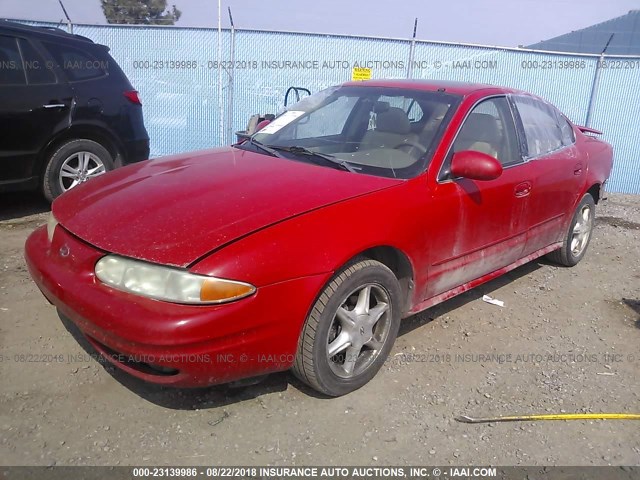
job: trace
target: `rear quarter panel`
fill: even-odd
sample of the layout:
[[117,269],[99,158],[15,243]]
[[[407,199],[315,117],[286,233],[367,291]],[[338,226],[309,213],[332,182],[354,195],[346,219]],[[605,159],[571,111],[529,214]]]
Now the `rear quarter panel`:
[[613,147],[608,143],[596,137],[579,132],[577,135],[577,140],[579,147],[586,157],[587,173],[585,191],[595,185],[602,185],[610,176],[613,166]]

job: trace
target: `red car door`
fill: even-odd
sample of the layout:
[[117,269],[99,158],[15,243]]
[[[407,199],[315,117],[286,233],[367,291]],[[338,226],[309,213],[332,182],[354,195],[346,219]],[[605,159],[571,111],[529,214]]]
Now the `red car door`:
[[[443,164],[432,181],[431,217],[428,279],[423,298],[431,298],[507,266],[520,258],[525,244],[527,224],[525,215],[532,182],[529,165],[523,160],[510,106],[505,96],[494,96],[479,102],[470,111],[458,132]],[[464,150],[476,150],[496,157],[503,165],[503,173],[499,178],[489,181],[479,181],[461,178],[452,178],[448,170],[453,153]]]
[[530,254],[561,240],[565,234],[566,222],[573,212],[575,203],[585,181],[585,174],[586,163],[580,156],[576,146],[573,128],[561,114],[552,106],[534,97],[521,95],[511,97],[516,108],[525,140],[526,155],[532,170],[532,178],[531,193],[527,212],[529,227],[524,255]]

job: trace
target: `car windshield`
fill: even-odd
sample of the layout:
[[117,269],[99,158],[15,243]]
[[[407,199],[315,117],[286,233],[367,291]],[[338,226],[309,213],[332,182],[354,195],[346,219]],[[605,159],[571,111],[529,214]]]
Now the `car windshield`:
[[442,92],[423,91],[397,88],[364,86],[344,86],[331,88],[305,98],[289,108],[251,138],[253,145],[262,152],[266,151],[287,158],[315,163],[328,167],[337,167],[348,171],[397,178],[411,178],[424,171],[430,160],[447,124],[460,101],[460,97]]

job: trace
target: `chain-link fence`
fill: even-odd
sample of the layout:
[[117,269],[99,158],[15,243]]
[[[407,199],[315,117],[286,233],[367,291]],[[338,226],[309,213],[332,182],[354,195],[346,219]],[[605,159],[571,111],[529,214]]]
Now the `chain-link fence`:
[[[276,113],[282,109],[285,92],[291,86],[305,87],[313,92],[349,80],[354,66],[371,67],[373,78],[444,79],[487,83],[512,87],[532,92],[554,103],[577,124],[587,124],[604,132],[603,138],[614,145],[615,165],[608,189],[619,192],[640,194],[640,145],[637,141],[637,123],[640,118],[640,57],[623,57],[565,54],[518,49],[417,41],[412,51],[412,40],[245,30],[222,31],[222,59],[217,56],[218,31],[214,29],[166,27],[74,25],[74,32],[109,46],[113,55],[142,97],[146,125],[150,135],[152,157],[218,146],[234,140],[233,132],[244,129],[250,116],[256,113]],[[218,87],[218,62],[223,62],[223,109],[219,110]],[[220,115],[224,116],[224,135],[220,129]],[[228,101],[233,90],[233,102]]]

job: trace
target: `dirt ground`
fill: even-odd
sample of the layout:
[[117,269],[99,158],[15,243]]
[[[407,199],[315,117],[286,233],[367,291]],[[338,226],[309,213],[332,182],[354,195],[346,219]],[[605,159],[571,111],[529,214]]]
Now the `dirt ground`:
[[[534,261],[501,278],[406,320],[387,364],[373,381],[355,393],[336,399],[321,399],[287,373],[273,375],[261,384],[234,391],[221,386],[200,390],[173,390],[146,385],[104,366],[82,348],[29,278],[21,252],[27,235],[46,218],[47,205],[35,195],[0,195],[0,464],[5,465],[356,465],[420,464],[427,465],[640,465],[640,424],[636,421],[551,421],[470,425],[456,422],[453,417],[572,412],[640,413],[640,196],[611,195],[607,204],[599,208],[595,234],[584,261],[572,269],[560,268],[543,261]],[[504,309],[481,301],[483,293],[504,301]]]

